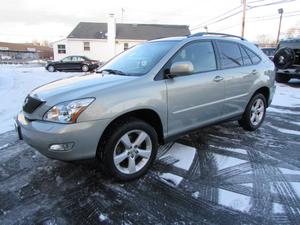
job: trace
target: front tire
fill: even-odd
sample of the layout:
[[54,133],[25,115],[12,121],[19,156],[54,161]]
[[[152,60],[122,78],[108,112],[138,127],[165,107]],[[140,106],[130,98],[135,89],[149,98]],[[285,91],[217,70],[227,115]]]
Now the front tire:
[[288,83],[291,78],[287,75],[279,73],[277,73],[275,79],[278,83]]
[[88,72],[89,71],[89,67],[87,65],[83,65],[81,69],[82,69],[83,72]]
[[119,180],[126,181],[138,178],[145,174],[155,159],[157,153],[158,143],[158,138],[155,129],[147,123],[141,120],[133,118],[131,118],[121,122],[115,123],[110,127],[109,132],[105,134],[104,139],[100,145],[97,154],[100,159],[103,166],[103,170],[106,174],[114,177]]
[[255,95],[254,95],[248,104],[244,113],[241,120],[239,120],[239,125],[243,127],[245,130],[249,131],[253,131],[259,128],[263,122],[265,117],[266,111],[266,99],[264,95],[259,93]]

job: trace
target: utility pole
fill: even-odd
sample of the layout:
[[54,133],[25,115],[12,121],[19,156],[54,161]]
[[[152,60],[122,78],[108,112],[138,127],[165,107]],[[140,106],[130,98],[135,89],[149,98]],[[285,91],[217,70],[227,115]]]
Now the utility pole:
[[281,27],[282,17],[283,13],[283,9],[281,8],[279,9],[278,10],[279,15],[280,13],[280,18],[278,32],[277,37],[276,44],[278,44],[280,35]]
[[204,28],[208,34],[208,27],[206,25]]
[[123,24],[124,20],[124,15],[125,9],[123,8],[121,8],[121,21]]
[[242,21],[242,25],[241,36],[244,37],[245,23],[246,9],[246,0],[243,0],[242,5],[243,3],[243,12]]

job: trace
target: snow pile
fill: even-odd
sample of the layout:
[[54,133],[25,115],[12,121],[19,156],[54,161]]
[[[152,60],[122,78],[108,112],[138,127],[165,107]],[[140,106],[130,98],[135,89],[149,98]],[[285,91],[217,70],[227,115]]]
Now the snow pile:
[[50,73],[42,67],[37,67],[33,65],[0,65],[0,94],[1,98],[0,111],[0,134],[10,130],[14,129],[13,123],[13,119],[16,115],[21,109],[24,100],[28,93],[32,90],[37,87],[55,80],[76,75],[79,73],[66,73],[62,72]]

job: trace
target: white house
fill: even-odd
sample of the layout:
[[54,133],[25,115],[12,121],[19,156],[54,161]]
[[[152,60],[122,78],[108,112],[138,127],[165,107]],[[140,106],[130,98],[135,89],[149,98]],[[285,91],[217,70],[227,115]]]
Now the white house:
[[188,26],[184,25],[172,25],[150,24],[134,24],[116,23],[116,21],[113,14],[110,14],[108,23],[100,23],[80,22],[66,38],[52,43],[54,54],[54,60],[59,60],[70,55],[82,55],[87,57],[105,62],[117,54],[133,46],[146,41],[159,38],[174,36],[180,36],[189,35],[190,33]]

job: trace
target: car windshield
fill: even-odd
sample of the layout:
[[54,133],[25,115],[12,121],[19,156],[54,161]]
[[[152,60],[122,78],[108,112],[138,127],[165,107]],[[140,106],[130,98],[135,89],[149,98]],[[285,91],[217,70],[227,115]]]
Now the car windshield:
[[136,46],[127,50],[113,59],[101,68],[99,72],[104,71],[115,74],[133,76],[141,76],[149,72],[162,58],[177,42],[175,41],[163,41],[159,42],[150,42],[139,45]]

